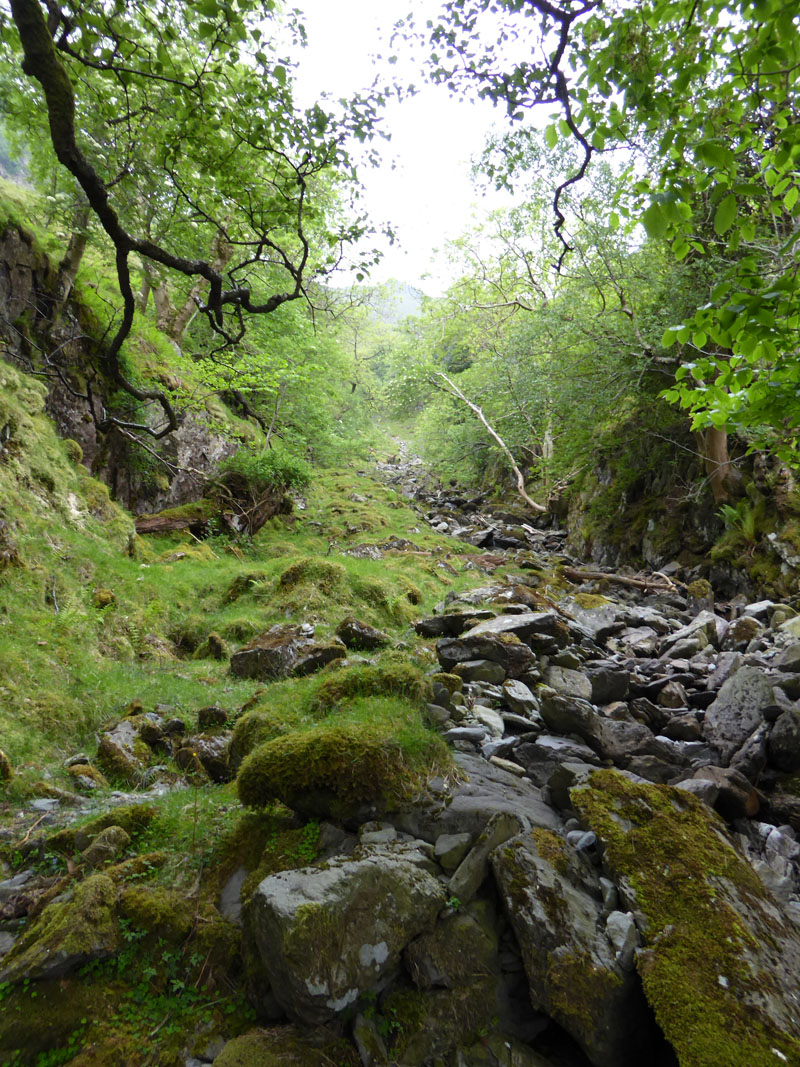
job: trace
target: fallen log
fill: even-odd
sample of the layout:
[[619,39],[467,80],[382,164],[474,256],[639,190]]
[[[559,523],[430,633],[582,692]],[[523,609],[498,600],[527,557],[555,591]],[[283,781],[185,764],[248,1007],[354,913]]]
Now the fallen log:
[[586,571],[568,567],[564,567],[560,570],[564,577],[573,582],[592,581],[606,581],[647,592],[668,592],[675,593],[686,589],[685,585],[658,572],[654,573],[648,578],[636,578],[618,574],[599,571]]

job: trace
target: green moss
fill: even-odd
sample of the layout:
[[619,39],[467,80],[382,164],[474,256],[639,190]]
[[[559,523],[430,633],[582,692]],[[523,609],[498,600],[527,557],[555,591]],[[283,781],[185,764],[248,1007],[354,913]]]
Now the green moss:
[[48,905],[34,924],[27,928],[2,961],[2,973],[4,980],[14,982],[26,978],[34,979],[53,976],[58,973],[59,959],[74,959],[73,968],[92,959],[114,954],[119,944],[119,931],[115,913],[116,891],[112,880],[102,874],[94,874],[76,888],[74,898],[69,901],[57,901]]
[[379,802],[390,806],[418,786],[426,773],[434,771],[442,757],[440,740],[422,729],[411,740],[418,744],[402,744],[402,735],[393,736],[384,729],[365,730],[358,722],[334,726],[322,725],[275,739],[259,747],[246,758],[239,773],[237,784],[240,799],[247,807],[261,807],[277,799],[291,807],[316,812],[318,796],[321,813],[327,813],[331,803],[346,807]]
[[312,584],[328,597],[347,587],[348,581],[347,571],[343,565],[331,562],[318,557],[307,557],[299,560],[286,569],[280,576],[279,585],[282,589],[292,589],[301,584]]
[[73,826],[60,830],[48,837],[47,842],[49,848],[58,852],[69,852],[84,849],[98,833],[110,826],[121,826],[132,838],[141,833],[149,826],[158,814],[158,810],[154,805],[140,804],[122,805],[77,826]]
[[637,906],[646,915],[645,952],[638,962],[643,984],[659,1023],[685,1067],[765,1067],[776,1063],[775,1048],[785,1057],[784,1062],[800,1062],[800,1041],[777,1027],[762,1009],[763,998],[772,996],[781,1004],[784,995],[774,974],[760,972],[755,959],[756,947],[772,944],[775,958],[781,957],[780,924],[776,925],[768,894],[752,867],[736,852],[719,821],[693,796],[668,787],[633,783],[612,770],[594,773],[589,787],[572,790],[572,802],[584,821],[604,840],[606,860],[617,877],[625,879],[636,892]]
[[259,707],[242,715],[236,722],[229,746],[231,765],[235,768],[239,766],[244,758],[260,745],[291,732],[305,723],[302,712],[283,709],[267,709]]
[[431,683],[441,683],[448,691],[452,695],[461,691],[463,687],[463,679],[457,675],[447,672],[438,672],[431,676]]
[[173,944],[183,943],[190,933],[193,923],[193,911],[191,903],[181,892],[160,887],[129,886],[120,893],[119,908],[120,916],[128,922],[134,930],[141,931],[152,938],[161,938]]
[[420,670],[404,659],[396,660],[385,658],[380,664],[370,665],[358,664],[340,669],[323,680],[309,706],[310,713],[322,716],[344,703],[360,696],[392,695],[401,696],[420,704],[429,699],[432,687]]
[[691,597],[697,599],[703,599],[711,595],[713,591],[711,584],[705,579],[700,578],[690,583],[687,587],[687,594]]
[[568,875],[569,865],[569,852],[565,841],[557,832],[541,828],[536,828],[531,831],[531,836],[535,842],[539,855],[553,866],[556,871],[563,876]]
[[361,1061],[353,1047],[341,1038],[320,1028],[308,1037],[302,1036],[294,1027],[286,1026],[268,1030],[260,1029],[241,1036],[229,1042],[214,1061],[215,1067],[321,1067],[327,1065],[338,1067],[360,1067]]

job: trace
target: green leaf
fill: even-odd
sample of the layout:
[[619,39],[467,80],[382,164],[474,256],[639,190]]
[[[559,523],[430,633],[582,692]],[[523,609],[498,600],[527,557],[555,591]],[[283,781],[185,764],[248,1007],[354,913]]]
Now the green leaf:
[[657,203],[652,203],[644,212],[641,220],[649,237],[656,239],[664,237],[668,229],[668,220],[662,205]]
[[736,198],[733,194],[729,194],[720,203],[716,211],[714,219],[714,228],[716,233],[720,236],[724,235],[730,229],[733,224],[738,212],[738,206]]
[[787,211],[791,212],[797,202],[800,191],[796,185],[789,189],[784,198],[784,206]]
[[699,330],[692,334],[692,343],[696,348],[701,349],[706,345],[708,338],[706,332],[702,330]]
[[544,135],[547,148],[551,150],[555,148],[558,142],[559,138],[558,130],[556,124],[552,124],[545,128]]
[[609,216],[609,220],[608,223],[610,232],[615,232],[619,229],[620,223],[620,218],[618,212],[612,211]]

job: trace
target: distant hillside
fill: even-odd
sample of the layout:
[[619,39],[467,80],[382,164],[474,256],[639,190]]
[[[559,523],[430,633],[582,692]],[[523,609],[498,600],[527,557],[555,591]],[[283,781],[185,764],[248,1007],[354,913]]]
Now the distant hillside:
[[392,280],[376,290],[371,300],[371,305],[378,319],[390,325],[395,325],[410,317],[419,315],[426,296],[422,291],[407,283]]

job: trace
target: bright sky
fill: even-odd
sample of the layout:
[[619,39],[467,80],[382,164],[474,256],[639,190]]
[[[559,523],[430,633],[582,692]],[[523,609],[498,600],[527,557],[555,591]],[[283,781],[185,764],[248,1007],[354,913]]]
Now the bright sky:
[[[499,197],[484,202],[469,181],[470,158],[479,152],[492,123],[503,124],[504,114],[487,103],[474,104],[452,98],[444,86],[428,86],[410,56],[395,48],[399,62],[391,69],[399,80],[411,81],[420,90],[417,96],[387,107],[385,124],[393,139],[381,149],[387,161],[378,171],[363,170],[361,175],[366,188],[366,209],[376,222],[390,221],[399,238],[387,252],[370,280],[383,281],[393,278],[418,286],[430,295],[438,295],[451,279],[442,255],[433,263],[434,252],[466,229],[474,210],[485,210],[500,203]],[[389,41],[394,23],[410,11],[410,0],[294,0],[304,15],[309,44],[299,57],[298,103],[309,105],[324,91],[337,98],[367,87],[375,77],[374,54],[392,55]],[[440,0],[416,0],[413,7],[429,17],[441,7]]]

